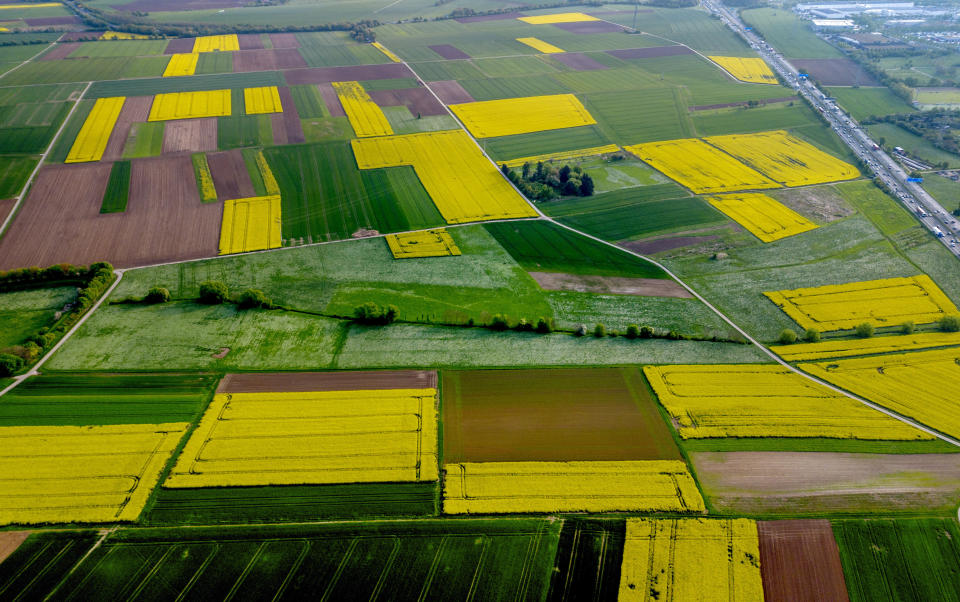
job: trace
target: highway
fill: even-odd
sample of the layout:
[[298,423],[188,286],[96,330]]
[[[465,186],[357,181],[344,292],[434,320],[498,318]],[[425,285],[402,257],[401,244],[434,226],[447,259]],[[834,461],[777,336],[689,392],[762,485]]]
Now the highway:
[[717,0],[703,0],[702,5],[714,14],[718,15],[724,23],[743,38],[787,84],[805,97],[826,119],[834,130],[853,152],[886,186],[895,198],[914,214],[923,225],[932,233],[956,256],[960,259],[960,222],[944,208],[916,182],[907,182],[908,175],[901,166],[871,139],[866,131],[813,84],[805,78],[774,48],[746,26],[735,12],[730,10]]

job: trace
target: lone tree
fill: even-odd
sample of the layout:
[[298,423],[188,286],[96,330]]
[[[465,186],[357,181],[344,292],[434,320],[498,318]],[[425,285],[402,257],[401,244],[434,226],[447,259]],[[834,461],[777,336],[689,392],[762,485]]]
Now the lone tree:
[[150,288],[144,298],[144,302],[153,304],[169,302],[171,299],[170,291],[166,288],[161,286],[155,286]]
[[960,315],[946,315],[941,318],[938,323],[941,330],[945,332],[956,332],[960,331]]
[[796,342],[797,338],[797,333],[791,329],[787,328],[782,330],[777,340],[782,344],[791,344]]
[[238,301],[239,307],[243,309],[262,308],[270,308],[272,304],[271,300],[267,297],[263,291],[258,289],[247,289],[240,294]]
[[821,339],[821,334],[819,330],[812,327],[807,329],[804,335],[804,340],[808,342],[819,342]]
[[874,326],[868,322],[864,322],[859,324],[855,327],[855,331],[857,335],[863,338],[869,338],[873,336],[875,331]]

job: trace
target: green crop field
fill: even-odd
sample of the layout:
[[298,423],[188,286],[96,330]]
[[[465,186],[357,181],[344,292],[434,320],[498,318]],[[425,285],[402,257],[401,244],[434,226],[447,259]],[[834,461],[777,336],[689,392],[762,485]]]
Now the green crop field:
[[201,53],[198,59],[195,71],[195,75],[204,75],[228,73],[232,73],[233,69],[233,54],[224,52],[209,52],[207,53]]
[[168,43],[166,40],[111,40],[107,41],[85,42],[69,55],[73,59],[82,58],[131,57],[141,56],[162,55]]
[[119,161],[114,163],[111,169],[110,178],[104,196],[100,211],[102,213],[113,213],[125,211],[128,199],[130,185],[131,163],[128,161]]
[[293,98],[299,115],[301,119],[329,117],[329,113],[322,99],[316,86],[302,85],[290,86],[290,91]]
[[368,64],[380,64],[389,62],[388,58],[377,49],[367,45],[345,46],[318,45],[301,47],[299,51],[309,67],[321,67],[348,66]]
[[[85,555],[99,536],[95,531],[65,532],[52,531],[36,533],[16,549],[8,562],[0,563],[0,595],[13,598],[17,596],[39,598],[46,596]],[[38,578],[39,575],[48,575],[44,578]]]
[[26,338],[37,332],[41,327],[51,325],[55,322],[55,313],[63,309],[64,305],[74,301],[76,297],[76,288],[69,286],[64,287],[44,288],[0,293],[0,349],[24,343]]
[[486,139],[481,142],[482,147],[496,160],[505,160],[533,156],[546,153],[581,149],[605,145],[610,143],[597,126],[584,126],[579,127]]
[[85,86],[82,84],[71,83],[67,84],[35,85],[20,87],[0,88],[0,106],[53,102],[70,100],[81,92]]
[[923,188],[937,200],[947,211],[952,211],[960,207],[960,183],[943,176],[932,173],[928,173],[923,176],[924,180],[922,184]]
[[129,159],[156,156],[161,154],[165,127],[165,122],[158,122],[133,123],[123,151],[123,159]]
[[109,80],[121,80],[126,78],[147,77],[160,77],[168,61],[168,57],[158,56],[149,57],[115,57],[80,59],[65,61],[48,61],[32,62],[0,78],[0,85],[21,85],[37,83],[52,83]]
[[616,599],[620,588],[621,567],[625,534],[625,521],[617,519],[592,519],[570,518],[565,521],[560,534],[555,565],[557,569],[551,582],[548,600],[573,600],[577,599],[608,600]]
[[786,9],[768,8],[756,8],[742,11],[741,16],[746,23],[752,26],[765,38],[767,42],[781,51],[788,58],[843,58],[842,54],[831,46],[817,37],[810,28],[810,23],[801,20]]
[[[111,81],[101,81],[93,83],[84,98],[97,98],[119,96],[143,96],[174,92],[245,88],[246,87],[277,86],[284,85],[282,73],[277,71],[263,71],[247,73],[229,73],[209,75],[198,75],[187,77],[144,77],[144,79]],[[155,76],[160,76],[168,61],[167,57],[159,57],[163,64]],[[5,80],[0,79],[0,84]]]
[[530,96],[550,95],[568,93],[570,90],[548,74],[540,74],[518,77],[505,77],[486,79],[467,79],[459,82],[474,99],[479,101]]
[[234,115],[218,117],[217,127],[218,146],[220,150],[258,146],[270,146],[273,141],[273,134],[270,115]]
[[728,108],[709,111],[698,111],[693,113],[693,122],[698,136],[759,132],[778,129],[792,129],[805,126],[820,127],[816,115],[804,104],[797,102],[771,104],[763,107],[749,108],[744,107]]
[[437,61],[411,64],[411,68],[421,77],[426,81],[460,80],[475,79],[481,79],[485,76],[474,64],[472,61],[462,60],[450,60],[448,61]]
[[884,148],[892,148],[896,146],[902,147],[906,152],[922,161],[933,164],[946,163],[948,167],[953,168],[960,167],[960,156],[938,149],[930,142],[894,124],[884,123],[877,123],[867,126],[867,130],[875,140],[882,139]]
[[874,116],[883,116],[893,114],[911,113],[917,111],[914,107],[896,95],[887,88],[856,88],[838,87],[828,89],[829,94],[835,98],[837,103],[859,121]]
[[2,156],[0,159],[0,199],[10,198],[19,194],[25,182],[36,165],[38,161],[36,158],[15,156]]
[[693,135],[693,127],[680,94],[675,89],[646,89],[641,96],[632,92],[612,92],[589,94],[585,95],[585,103],[607,137],[620,144],[636,144],[644,142],[688,137]]
[[858,181],[835,185],[835,189],[848,202],[855,207],[876,225],[879,230],[886,235],[891,236],[918,225],[916,219],[898,203],[885,194],[870,181]]

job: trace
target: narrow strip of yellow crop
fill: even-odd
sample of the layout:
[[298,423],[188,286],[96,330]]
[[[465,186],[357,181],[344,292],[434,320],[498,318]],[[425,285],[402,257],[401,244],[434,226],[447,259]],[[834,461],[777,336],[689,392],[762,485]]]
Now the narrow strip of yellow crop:
[[596,124],[596,121],[576,96],[572,94],[553,95],[484,101],[449,105],[451,109],[473,135],[479,138],[495,137]]
[[445,468],[443,509],[446,514],[524,513],[636,511],[704,512],[703,501],[684,462],[671,460],[639,461],[508,462],[447,464]]
[[101,35],[100,40],[141,40],[150,39],[150,36],[139,34],[125,32],[107,31]]
[[332,85],[336,92],[356,136],[361,137],[383,136],[393,134],[393,131],[386,117],[380,107],[376,105],[360,84],[354,80],[346,82],[333,82]]
[[102,158],[111,134],[124,104],[125,97],[98,98],[86,119],[64,162],[68,163],[98,161]]
[[198,191],[203,202],[211,202],[216,201],[218,197],[212,177],[206,155],[200,154],[193,159],[198,185]]
[[268,86],[264,87],[244,88],[245,111],[248,114],[282,113],[283,109],[279,91],[277,86]]
[[376,48],[386,56],[393,62],[402,64],[403,60],[380,43],[378,42],[372,42],[371,45]]
[[645,366],[644,373],[660,401],[674,419],[682,438],[755,437],[813,437],[872,440],[911,440],[932,439],[930,435],[885,415],[777,365],[676,365],[672,366]]
[[47,3],[24,3],[4,4],[0,4],[0,10],[31,8],[35,8],[58,7],[63,5],[58,2],[49,2]]
[[774,74],[764,60],[756,57],[750,58],[715,56],[709,56],[708,58],[716,63],[738,80],[751,83],[777,84],[778,82]]
[[187,76],[194,75],[199,57],[198,53],[181,53],[171,55],[162,77],[183,76]]
[[195,39],[192,52],[196,53],[218,51],[239,51],[239,42],[237,34],[227,34],[225,35],[201,36]]
[[523,37],[521,38],[516,38],[516,41],[531,47],[543,53],[549,54],[558,53],[564,53],[565,50],[534,37]]
[[227,116],[231,114],[231,90],[221,90],[156,94],[154,98],[148,119],[150,121],[159,121],[220,116]]
[[269,196],[281,194],[280,188],[272,171],[262,151],[259,151],[256,156],[256,163],[262,179],[264,183],[265,190]]
[[804,343],[769,347],[786,361],[802,361],[887,353],[901,351],[910,351],[951,346],[960,346],[960,333],[927,332],[893,336],[879,336],[868,338],[831,339],[815,343]]
[[460,256],[461,252],[446,229],[435,229],[423,231],[389,235],[385,237],[389,248],[394,257],[398,259],[407,258],[418,258],[448,256]]
[[744,227],[764,242],[771,242],[817,228],[817,225],[767,195],[759,193],[741,193],[729,195],[711,197],[707,199],[710,204]]
[[521,195],[514,189],[463,130],[445,131],[353,140],[352,145],[359,168],[365,169],[411,165],[436,206],[448,223],[460,223],[484,220],[532,217],[538,215]]
[[764,600],[760,565],[759,540],[755,521],[747,519],[627,519],[618,601],[623,602],[642,602],[650,600],[688,602],[722,600]]
[[217,394],[184,449],[164,487],[192,487],[419,481],[435,481],[438,477],[438,440],[435,389],[398,389],[392,390]]
[[221,229],[219,255],[281,247],[281,200],[279,195],[228,200],[224,202]]
[[506,161],[499,162],[500,165],[505,164],[509,167],[519,167],[528,162],[535,165],[539,162],[561,161],[570,160],[618,152],[620,148],[614,144],[607,145],[576,150],[568,151],[562,151],[527,157],[523,157]]
[[567,23],[575,22],[596,21],[600,19],[580,12],[569,12],[567,13],[562,13],[543,15],[519,17],[518,20],[531,24],[544,24]]

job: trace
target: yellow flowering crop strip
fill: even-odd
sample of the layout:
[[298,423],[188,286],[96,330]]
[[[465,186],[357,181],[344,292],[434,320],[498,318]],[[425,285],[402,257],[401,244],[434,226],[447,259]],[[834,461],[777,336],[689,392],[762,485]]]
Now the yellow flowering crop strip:
[[437,481],[438,439],[435,389],[396,389],[392,390],[217,394],[186,445],[164,486],[170,488],[195,487],[380,482]]
[[800,368],[813,375],[951,436],[960,438],[960,405],[956,385],[960,380],[960,347],[942,349],[801,364]]
[[715,600],[764,600],[760,566],[759,541],[756,523],[748,519],[710,519],[691,518],[687,519],[627,519],[618,601],[623,602],[641,602],[649,600],[688,602]]
[[750,83],[777,84],[778,82],[774,74],[764,60],[756,57],[750,58],[715,56],[708,56],[708,58],[716,63],[738,80]]
[[225,35],[202,36],[195,38],[194,45],[192,52],[195,53],[219,51],[239,51],[239,41],[236,34],[227,34]]
[[125,32],[107,31],[101,35],[100,40],[143,40],[150,39],[150,36],[139,34]]
[[623,148],[695,193],[713,193],[752,189],[767,189],[780,187],[780,185],[767,177],[699,139],[691,138],[645,143]]
[[337,94],[356,136],[363,137],[383,136],[393,134],[392,128],[380,107],[375,104],[359,82],[353,81],[346,82],[333,82],[332,85]]
[[231,112],[231,90],[221,90],[171,93],[157,94],[154,98],[149,115],[148,121],[159,121],[220,116],[229,116]]
[[94,426],[56,426],[0,427],[0,524],[134,521],[139,516],[166,463],[188,427],[186,423]]
[[879,336],[868,338],[831,339],[816,343],[804,343],[769,347],[785,361],[802,361],[888,353],[902,351],[910,351],[951,346],[960,346],[960,333],[927,332],[892,336]]
[[644,373],[662,404],[672,416],[682,438],[763,437],[817,437],[841,439],[884,440],[911,440],[932,439],[930,435],[896,420],[777,365],[673,365],[675,366],[644,366]]
[[619,152],[620,148],[614,144],[569,151],[562,151],[534,156],[518,158],[500,162],[499,164],[505,164],[510,168],[519,167],[528,162],[535,165],[539,162],[561,161],[577,159]]
[[352,140],[352,146],[359,168],[365,169],[411,165],[441,214],[448,223],[460,223],[484,220],[532,217],[538,215],[521,195],[514,189],[463,130],[444,131]]
[[99,161],[104,153],[111,134],[125,102],[125,97],[99,98],[81,128],[64,163],[70,163]]
[[267,86],[263,87],[244,88],[245,112],[249,114],[282,113],[283,109],[279,91],[276,86]]
[[788,186],[797,186],[817,184],[842,180],[854,179],[860,175],[856,167],[838,159],[795,137],[782,130],[778,130],[751,134],[740,134],[706,137],[706,141],[726,152],[775,181]]
[[371,45],[377,49],[393,62],[402,64],[403,60],[380,43],[378,42],[372,42]]
[[49,2],[47,3],[26,3],[4,4],[0,4],[0,10],[34,8],[46,8],[64,6],[58,2]]
[[484,101],[449,105],[449,107],[473,135],[479,138],[495,137],[596,124],[595,120],[577,97],[572,94],[552,95]]
[[256,163],[262,178],[267,195],[271,196],[276,195],[280,195],[280,189],[275,177],[262,151],[259,151],[256,156]]
[[673,460],[650,460],[644,461],[504,462],[446,464],[442,509],[448,514],[586,512],[626,511],[657,511],[704,512],[703,500],[684,462]]
[[569,12],[567,13],[562,13],[533,16],[519,17],[518,20],[531,24],[545,24],[568,23],[577,22],[596,21],[600,19],[580,12]]
[[420,258],[446,256],[460,256],[461,252],[446,229],[435,229],[423,231],[389,235],[385,237],[389,248],[394,258],[400,259],[409,258]]
[[194,75],[198,61],[199,54],[195,53],[180,53],[172,55],[163,73],[163,77],[184,76]]
[[710,204],[744,227],[762,241],[767,243],[817,228],[817,225],[767,195],[760,193],[741,193],[707,198]]
[[516,38],[516,41],[533,48],[545,54],[564,53],[565,50],[534,37],[523,37],[521,38]]
[[281,235],[281,196],[264,196],[224,201],[220,240],[220,255],[281,247],[282,242]]
[[894,278],[763,293],[803,328],[817,328],[824,331],[851,329],[862,322],[868,322],[876,326],[891,326],[910,321],[920,324],[937,321],[945,315],[958,313],[957,307],[926,274],[905,278]]
[[211,202],[216,201],[218,196],[212,177],[206,155],[199,154],[193,157],[193,161],[198,184],[198,191],[203,202]]

